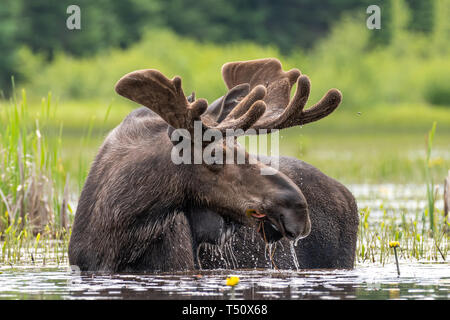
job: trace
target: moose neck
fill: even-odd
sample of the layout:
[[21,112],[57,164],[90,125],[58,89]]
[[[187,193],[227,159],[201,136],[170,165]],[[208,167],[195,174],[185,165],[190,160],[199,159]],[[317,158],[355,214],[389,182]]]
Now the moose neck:
[[126,261],[123,261],[123,266],[118,266],[119,269],[125,271],[141,271],[145,272],[160,271],[189,270],[194,268],[194,256],[191,243],[192,239],[189,223],[184,213],[176,210],[161,215],[156,219],[152,219],[141,228],[135,231],[139,234],[147,234],[146,239],[139,239],[143,242],[136,243],[129,249],[132,253]]

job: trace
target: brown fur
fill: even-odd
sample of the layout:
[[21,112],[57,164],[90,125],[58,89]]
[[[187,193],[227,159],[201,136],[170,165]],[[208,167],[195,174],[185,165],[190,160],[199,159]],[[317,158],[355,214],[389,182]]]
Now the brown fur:
[[309,227],[309,218],[305,199],[296,185],[282,173],[269,176],[260,176],[261,163],[254,165],[176,165],[171,162],[170,153],[173,146],[167,135],[167,124],[158,116],[146,108],[140,108],[132,113],[115,129],[106,138],[92,166],[79,200],[69,246],[69,261],[71,265],[78,265],[81,270],[100,271],[160,271],[193,269],[191,236],[187,223],[185,212],[197,207],[207,207],[239,224],[253,225],[253,221],[244,215],[247,209],[256,208],[278,222],[282,216],[295,237],[306,232]]
[[[309,236],[299,241],[295,249],[300,268],[308,269],[323,268],[353,268],[355,256],[359,218],[355,199],[347,188],[335,180],[327,176],[316,168],[298,159],[287,157],[280,157],[280,170],[299,186],[307,201],[309,209],[312,229]],[[269,257],[268,248],[262,238],[255,234],[254,229],[243,227],[236,231],[226,245],[234,254],[220,253],[217,247],[201,245],[198,255],[199,261],[198,266],[209,269],[234,267],[239,268],[265,268],[276,267],[282,269],[291,269],[295,268],[289,242],[284,239],[273,246],[273,263]],[[207,212],[211,221],[214,217],[212,212]]]

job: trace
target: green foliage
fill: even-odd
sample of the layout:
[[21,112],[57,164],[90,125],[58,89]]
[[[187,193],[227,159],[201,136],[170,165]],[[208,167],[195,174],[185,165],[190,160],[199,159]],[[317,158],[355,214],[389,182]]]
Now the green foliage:
[[52,1],[44,0],[20,0],[23,7],[20,13],[22,23],[20,33],[20,40],[34,51],[44,53],[48,59],[52,60],[55,52],[62,51],[75,56],[84,56],[93,54],[110,47],[125,47],[138,40],[144,27],[157,24],[159,11],[159,6],[155,1],[131,0],[118,1],[100,0],[96,1],[80,0],[76,2],[81,11],[81,30],[69,30],[66,26],[66,19],[70,16],[66,11],[69,5],[73,4],[73,1],[67,0]]
[[68,181],[69,177],[63,166],[61,156],[61,127],[52,129],[47,126],[49,122],[53,121],[54,111],[50,93],[47,99],[42,99],[40,107],[30,112],[24,89],[20,100],[14,95],[11,103],[2,103],[0,110],[0,156],[0,232],[10,229],[18,234],[26,224],[29,233],[43,232],[46,227],[53,232],[67,229],[69,222],[69,194],[64,192],[65,186],[69,186]]
[[435,212],[435,204],[436,200],[434,180],[431,174],[432,162],[431,154],[433,146],[433,144],[436,128],[436,122],[433,122],[432,127],[428,133],[427,138],[427,142],[426,146],[427,146],[425,167],[427,179],[427,199],[428,201],[427,214],[429,217],[430,229],[434,234],[435,228],[435,224],[434,220]]
[[60,52],[77,57],[91,56],[112,48],[127,48],[140,40],[144,32],[153,32],[155,27],[171,30],[180,35],[202,42],[210,42],[224,44],[247,41],[261,45],[275,45],[284,54],[295,54],[299,49],[310,50],[333,29],[340,28],[335,24],[344,16],[350,14],[358,16],[359,29],[365,29],[366,9],[369,5],[380,5],[382,12],[382,29],[372,30],[369,35],[370,41],[366,45],[370,47],[385,46],[397,41],[399,31],[410,30],[424,35],[439,34],[440,42],[444,43],[448,37],[448,0],[437,0],[433,3],[415,0],[325,0],[320,2],[312,0],[249,1],[233,0],[219,0],[212,2],[208,0],[123,0],[119,1],[101,0],[96,1],[80,0],[76,3],[81,9],[81,30],[70,30],[66,29],[67,7],[73,3],[68,0],[51,1],[47,0],[3,0],[7,2],[0,9],[0,50],[3,55],[0,64],[0,88],[7,92],[11,75],[21,76],[22,68],[16,57],[17,50],[23,46],[30,48],[34,54],[38,53],[48,61],[52,61],[56,54]]
[[377,219],[373,222],[369,217],[371,212],[371,208],[367,207],[360,209],[360,220],[356,253],[356,259],[358,263],[362,263],[367,262],[384,264],[392,262],[393,250],[390,249],[389,242],[396,241],[400,243],[400,248],[398,248],[399,258],[406,260],[431,261],[446,261],[448,256],[450,239],[449,233],[445,231],[448,223],[442,211],[437,212],[435,216],[436,220],[436,229],[431,229],[428,225],[420,224],[418,216],[412,217],[408,217],[405,210],[401,210],[388,213],[386,209],[381,205],[380,209],[384,211],[381,219]]
[[450,106],[450,75],[447,70],[440,70],[435,72],[431,72],[426,76],[428,80],[425,85],[424,90],[424,99],[431,104],[435,105]]
[[345,16],[335,27],[328,37],[318,42],[314,49],[306,53],[299,51],[283,56],[277,48],[269,46],[262,46],[247,42],[237,42],[221,45],[206,43],[200,43],[192,39],[178,36],[171,32],[160,29],[153,29],[145,34],[141,41],[124,50],[120,49],[111,49],[93,57],[75,58],[60,52],[55,54],[53,62],[47,65],[42,63],[42,56],[33,54],[25,49],[18,51],[22,62],[22,73],[29,77],[29,82],[23,84],[37,95],[44,95],[50,90],[65,99],[102,99],[109,101],[116,96],[113,90],[115,82],[123,75],[133,70],[145,68],[157,68],[170,78],[176,75],[182,76],[185,92],[197,91],[197,96],[206,98],[211,101],[224,94],[225,88],[220,75],[220,69],[224,62],[269,57],[278,57],[286,68],[298,67],[311,78],[312,84],[311,101],[317,101],[330,88],[335,87],[341,90],[344,96],[342,109],[359,111],[385,104],[425,103],[444,105],[450,105],[448,95],[450,91],[448,77],[450,73],[449,47],[447,42],[442,38],[410,33],[400,28],[395,32],[395,41],[388,45],[381,47],[372,45],[371,31],[361,26],[365,23],[365,16]]
[[0,97],[8,94],[11,89],[10,85],[11,83],[11,78],[13,75],[20,76],[19,72],[19,65],[17,57],[17,48],[18,44],[16,38],[20,22],[18,19],[18,14],[20,10],[20,5],[14,0],[4,0],[0,6],[0,51],[1,55],[0,64]]
[[429,33],[433,30],[434,21],[433,23],[435,5],[435,1],[409,0],[405,0],[411,9],[412,15],[411,19],[408,26],[411,30]]
[[233,0],[215,0],[213,6],[210,0],[174,0],[161,2],[161,12],[166,19],[165,25],[178,34],[191,37],[203,41],[211,41],[219,43],[227,43],[231,41],[248,40],[261,44],[273,44],[280,48],[282,52],[286,53],[298,47],[308,48],[313,46],[317,39],[326,35],[330,28],[341,16],[345,12],[356,10],[365,13],[365,8],[372,2],[368,0],[343,0],[339,1],[329,0],[322,0],[319,5],[317,1],[305,0],[290,0],[268,1],[253,0],[249,1]]
[[[104,98],[109,100],[116,95],[113,89],[118,79],[126,73],[137,69],[148,68],[155,68],[161,70],[168,78],[177,75],[182,76],[184,89],[187,94],[195,90],[198,96],[205,97],[211,100],[225,93],[225,88],[220,75],[220,69],[225,61],[260,58],[271,56],[279,56],[278,50],[268,47],[263,48],[252,44],[232,44],[221,47],[213,44],[200,44],[193,40],[177,36],[170,32],[155,30],[146,34],[142,41],[127,50],[113,49],[103,54],[88,58],[73,58],[62,53],[56,54],[53,62],[39,72],[35,73],[27,87],[33,92],[41,95],[49,91],[57,93],[63,98],[80,99]],[[22,53],[28,65],[37,66],[32,61],[34,56],[23,49]],[[24,71],[28,74],[34,73]]]

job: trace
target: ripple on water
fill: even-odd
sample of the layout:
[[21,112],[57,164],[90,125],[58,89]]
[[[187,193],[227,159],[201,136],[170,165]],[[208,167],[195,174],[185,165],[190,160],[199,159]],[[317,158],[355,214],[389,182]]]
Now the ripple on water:
[[[240,277],[239,285],[235,287],[234,297],[238,299],[378,299],[450,299],[450,269],[447,263],[404,263],[401,276],[397,278],[395,265],[361,265],[353,270],[303,270],[297,271],[251,270],[233,270],[233,274]],[[228,271],[222,270],[167,274],[120,274],[109,275],[93,274],[74,274],[66,267],[44,268],[8,268],[2,267],[0,277],[0,299],[36,298],[65,299],[147,299],[190,298],[206,299],[212,297],[230,299],[230,288],[225,286],[225,281]]]

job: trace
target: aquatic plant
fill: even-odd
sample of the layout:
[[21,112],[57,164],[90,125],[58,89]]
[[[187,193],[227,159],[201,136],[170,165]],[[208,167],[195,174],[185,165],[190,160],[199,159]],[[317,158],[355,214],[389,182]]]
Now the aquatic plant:
[[436,197],[434,183],[433,178],[431,173],[431,169],[433,165],[433,162],[431,157],[432,147],[436,129],[436,121],[434,121],[432,127],[428,133],[426,141],[426,161],[425,166],[427,189],[427,194],[428,206],[427,211],[429,219],[430,228],[433,235],[435,231],[435,220],[434,216],[435,212],[435,201]]
[[395,256],[395,260],[397,268],[397,273],[399,277],[400,275],[400,270],[399,265],[397,252],[397,248],[401,246],[400,245],[398,241],[393,241],[389,242],[389,247],[392,248],[393,248]]
[[360,222],[357,246],[357,251],[356,258],[358,263],[368,262],[385,264],[391,262],[391,255],[388,249],[401,242],[402,246],[396,249],[400,259],[408,260],[429,261],[446,261],[448,256],[450,241],[449,233],[445,232],[445,227],[447,223],[446,218],[442,210],[435,210],[435,223],[436,227],[434,233],[431,230],[431,226],[424,220],[420,221],[418,212],[413,216],[409,215],[403,210],[396,210],[388,214],[387,210],[381,204],[380,208],[383,212],[382,218],[378,221],[371,221],[369,218],[371,210],[368,206],[360,210]]
[[[43,247],[48,251],[51,247],[58,253],[65,250],[61,247],[67,237],[69,226],[73,219],[69,196],[69,177],[62,164],[61,153],[62,137],[62,123],[59,128],[51,130],[47,124],[51,122],[57,106],[52,101],[51,92],[47,97],[42,99],[40,108],[29,109],[25,90],[21,90],[21,100],[14,94],[10,102],[2,102],[0,113],[0,125],[2,129],[0,133],[0,219],[1,263],[17,263],[26,257],[34,262]],[[51,239],[56,239],[58,243],[47,243]],[[35,236],[34,245],[32,240]],[[63,239],[62,243],[58,242]]]

